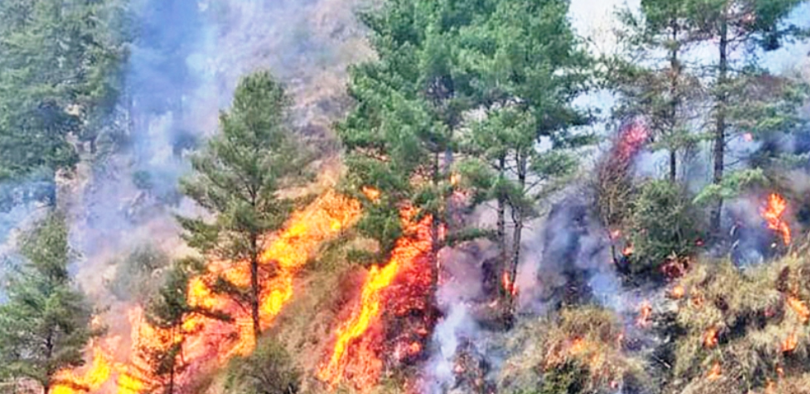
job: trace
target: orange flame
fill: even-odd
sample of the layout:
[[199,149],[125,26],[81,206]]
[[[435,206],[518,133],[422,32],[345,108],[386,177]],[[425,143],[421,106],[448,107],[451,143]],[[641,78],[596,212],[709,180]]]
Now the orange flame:
[[798,340],[797,336],[795,332],[791,332],[788,336],[783,342],[781,348],[783,353],[784,352],[792,352],[796,348],[798,344]]
[[670,297],[673,299],[677,300],[683,298],[685,295],[685,290],[683,286],[681,285],[676,285],[671,289],[670,293]]
[[624,248],[623,247],[622,254],[627,257],[628,257],[634,253],[634,249],[633,245],[628,243]]
[[703,343],[706,348],[711,348],[715,347],[718,343],[718,329],[713,326],[706,330],[703,336]]
[[644,300],[641,305],[639,310],[639,314],[636,319],[636,325],[639,327],[650,327],[651,323],[652,306],[648,300]]
[[514,297],[518,294],[518,288],[516,284],[511,281],[509,272],[504,271],[502,277],[502,283],[503,289]]
[[782,217],[786,210],[787,204],[783,197],[774,193],[769,196],[766,207],[762,210],[761,214],[767,223],[769,229],[773,230],[780,234],[785,245],[790,245],[792,238],[791,231],[789,226]]
[[93,359],[89,369],[83,376],[76,376],[72,371],[62,371],[56,374],[55,381],[60,382],[64,382],[55,386],[52,391],[53,394],[71,394],[81,392],[73,387],[78,387],[85,388],[89,391],[94,391],[99,389],[110,377],[112,369],[109,358],[98,346],[93,346]]
[[[262,329],[269,327],[293,295],[293,279],[322,243],[338,235],[341,230],[352,225],[360,216],[360,202],[345,198],[332,191],[328,191],[303,210],[295,212],[290,218],[284,231],[270,239],[260,258],[263,268],[273,272],[273,276],[263,281],[260,296],[260,313]],[[225,261],[213,261],[208,264],[209,274],[191,279],[187,291],[189,305],[228,312],[236,319],[236,325],[211,320],[202,316],[191,316],[181,328],[185,335],[182,352],[184,365],[205,365],[212,362],[221,364],[235,354],[245,354],[253,349],[254,343],[250,317],[228,297],[216,294],[207,285],[220,275],[238,285],[249,284],[249,272],[244,264],[235,265]],[[72,371],[61,372],[56,375],[63,383],[54,388],[54,394],[76,394],[84,392],[83,387],[97,392],[114,377],[118,394],[141,394],[150,388],[150,383],[136,372],[144,370],[142,361],[137,355],[136,346],[159,348],[171,340],[168,333],[149,326],[142,316],[142,308],[135,306],[129,312],[129,319],[132,329],[132,349],[128,363],[111,363],[112,358],[94,343],[92,347],[93,361],[86,374],[78,376]]]
[[[430,231],[431,217],[426,215],[417,225],[410,224],[409,218],[414,214],[411,210],[402,210],[403,221],[410,232],[416,230],[417,235],[416,239],[404,237],[398,240],[388,263],[383,267],[373,266],[367,275],[360,297],[352,307],[350,318],[342,323],[337,330],[333,350],[327,363],[320,368],[317,373],[318,378],[334,387],[342,379],[346,376],[351,363],[353,382],[363,391],[375,384],[382,370],[382,362],[379,355],[367,347],[371,346],[361,342],[371,327],[375,326],[380,318],[381,307],[386,298],[386,291],[400,274],[407,271],[417,258],[429,250],[431,245]],[[417,349],[411,346],[411,350]]]
[[365,186],[361,188],[361,190],[368,199],[375,202],[379,200],[380,195],[380,191],[374,188],[367,186]]
[[390,285],[397,273],[399,262],[393,261],[381,269],[376,266],[371,268],[361,294],[361,307],[358,313],[337,330],[337,338],[331,358],[327,367],[319,372],[319,377],[323,380],[335,384],[342,375],[345,366],[342,362],[347,347],[351,341],[363,335],[371,324],[379,315],[381,300],[381,291]]
[[707,377],[708,380],[713,381],[717,380],[722,377],[722,370],[721,366],[719,362],[715,362],[711,368]]
[[805,303],[801,300],[793,296],[788,296],[787,301],[788,304],[792,309],[799,317],[802,323],[807,323],[810,319],[810,310]]

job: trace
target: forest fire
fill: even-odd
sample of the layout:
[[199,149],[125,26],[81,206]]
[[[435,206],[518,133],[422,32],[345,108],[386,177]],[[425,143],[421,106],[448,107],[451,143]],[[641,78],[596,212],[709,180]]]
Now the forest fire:
[[778,233],[781,237],[784,245],[789,245],[792,240],[792,234],[789,226],[783,217],[787,207],[787,203],[783,197],[775,193],[769,195],[766,206],[762,209],[761,214],[762,218],[767,222],[768,228]]
[[[360,215],[360,205],[355,201],[347,199],[330,190],[305,208],[293,214],[285,230],[271,239],[262,255],[262,262],[265,268],[273,271],[273,275],[264,280],[261,295],[261,323],[263,328],[268,328],[293,295],[293,279],[321,243],[335,236],[343,229],[353,224]],[[183,357],[185,365],[203,364],[213,361],[221,364],[236,354],[243,354],[252,350],[254,342],[249,315],[226,296],[215,294],[209,286],[220,275],[237,284],[244,284],[250,276],[244,264],[237,266],[225,261],[214,261],[209,263],[209,274],[191,279],[187,292],[190,306],[225,311],[235,317],[235,325],[212,320],[204,316],[194,315],[184,323],[182,330],[185,334]],[[147,378],[133,372],[140,369],[137,348],[162,348],[171,340],[170,333],[155,329],[144,320],[142,307],[136,306],[129,310],[129,318],[132,329],[132,349],[128,363],[111,363],[112,358],[97,345],[92,345],[93,361],[86,374],[77,377],[73,371],[59,372],[58,377],[63,383],[54,389],[54,394],[73,394],[87,391],[96,392],[116,375],[117,394],[138,394],[148,387]]]
[[[376,383],[383,367],[380,351],[384,346],[382,342],[384,328],[381,319],[381,312],[398,299],[414,298],[405,293],[412,290],[406,285],[397,290],[395,285],[397,281],[420,275],[425,276],[431,268],[414,267],[431,246],[430,229],[432,218],[428,216],[415,225],[408,221],[414,212],[403,210],[402,217],[408,233],[414,233],[416,237],[403,237],[398,240],[388,263],[384,267],[375,266],[368,272],[364,285],[358,299],[350,305],[351,315],[337,328],[334,344],[328,361],[321,366],[317,373],[318,378],[333,387],[343,379],[350,379],[355,386],[362,391],[368,389]],[[408,356],[414,351],[421,351],[421,344],[414,342],[408,342]]]
[[[293,214],[286,229],[268,244],[261,257],[263,269],[273,272],[264,280],[260,296],[260,311],[261,325],[263,329],[269,327],[283,307],[293,295],[293,277],[300,270],[322,242],[336,235],[344,228],[351,225],[359,216],[360,208],[356,201],[351,201],[330,191],[303,210]],[[250,317],[239,308],[228,297],[215,294],[208,285],[221,276],[238,285],[246,285],[249,281],[250,276],[247,265],[241,264],[235,267],[228,262],[210,262],[210,273],[202,277],[194,278],[189,285],[189,305],[210,309],[228,311],[235,319],[238,338],[235,343],[229,345],[228,350],[215,352],[222,362],[235,354],[244,354],[252,350],[254,342],[250,324]],[[196,317],[185,324],[188,329],[204,327],[194,338],[190,338],[189,353],[201,357],[214,349],[196,349],[214,334],[222,330],[224,323],[212,322],[204,317]]]
[[73,371],[62,371],[55,376],[55,380],[60,383],[53,388],[52,394],[68,394],[77,393],[85,391],[94,391],[99,389],[110,377],[112,371],[112,367],[108,355],[103,352],[101,348],[93,345],[93,358],[89,369],[83,376],[77,376]]

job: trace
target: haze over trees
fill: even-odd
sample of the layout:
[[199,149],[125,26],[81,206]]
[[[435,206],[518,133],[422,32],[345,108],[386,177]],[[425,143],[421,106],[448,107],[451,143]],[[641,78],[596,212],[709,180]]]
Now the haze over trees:
[[[242,75],[217,125],[199,145],[177,140],[172,155],[190,162],[188,172],[176,185],[186,202],[174,217],[183,246],[164,254],[162,239],[130,252],[112,271],[98,269],[112,299],[142,313],[142,327],[154,337],[111,352],[106,374],[131,377],[130,359],[142,360],[142,392],[278,394],[413,389],[429,392],[574,393],[800,393],[810,377],[810,253],[806,244],[810,217],[807,111],[810,95],[807,78],[766,69],[761,56],[808,35],[789,20],[800,0],[641,0],[640,8],[618,12],[620,54],[596,59],[569,22],[569,0],[382,0],[356,14],[375,55],[348,68],[346,92],[351,104],[333,126],[340,157],[317,159],[300,119],[312,100],[299,100],[302,86],[318,80],[283,81],[266,69]],[[56,178],[78,176],[77,163],[94,160],[101,131],[116,122],[131,34],[131,2],[119,0],[5,0],[0,2],[0,183],[0,208],[33,199],[47,202],[31,229],[25,229],[10,255],[0,291],[0,384],[28,384],[48,394],[72,371],[89,371],[88,351],[105,332],[93,318],[103,318],[107,299],[90,300],[76,283],[71,238],[80,230],[57,207]],[[336,189],[346,206],[315,209],[331,219],[351,210],[360,218],[324,222],[332,238],[307,244],[311,221],[292,214],[312,200],[299,196],[317,180],[313,173],[332,165],[340,180],[319,182]],[[422,292],[394,271],[378,270],[402,244],[409,245],[416,222],[429,231],[429,247],[399,257],[424,260],[430,289]],[[281,237],[306,267],[283,273],[291,288],[270,325],[262,314],[262,302],[278,277],[279,264],[267,256],[268,243]],[[224,361],[206,352],[204,361],[185,358],[191,345],[206,350],[207,341],[189,341],[200,329],[192,320],[234,329],[209,340],[229,351]],[[192,301],[194,280],[233,307],[226,313]],[[355,356],[370,363],[343,369],[329,382],[317,373],[327,361],[338,363]],[[601,89],[617,98],[609,113],[599,113],[583,99]],[[182,93],[145,91],[157,101],[173,108],[185,105]],[[227,347],[241,336],[239,321],[249,322],[251,346],[233,353]],[[135,188],[148,189],[149,179],[137,175]],[[202,5],[191,1],[177,6],[181,11]],[[178,139],[191,138],[185,130],[171,130]],[[64,387],[89,392],[75,381]],[[292,217],[301,227],[287,234]],[[174,59],[151,59],[161,67]],[[175,85],[191,84],[188,74]],[[102,391],[119,384],[110,379]]]

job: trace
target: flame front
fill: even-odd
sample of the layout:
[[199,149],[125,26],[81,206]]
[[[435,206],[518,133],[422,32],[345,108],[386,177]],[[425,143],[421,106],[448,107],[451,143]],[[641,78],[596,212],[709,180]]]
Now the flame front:
[[[401,277],[409,275],[415,271],[414,263],[430,249],[431,244],[430,229],[432,218],[426,215],[419,223],[414,224],[409,221],[414,213],[406,208],[401,215],[407,233],[414,233],[416,237],[403,237],[398,240],[388,263],[384,267],[373,266],[367,274],[360,296],[351,307],[351,315],[337,328],[334,344],[329,359],[317,372],[318,378],[333,387],[343,379],[350,377],[355,386],[362,391],[374,385],[382,372],[383,364],[379,352],[379,344],[372,331],[379,332],[380,318],[381,311],[392,298],[409,298],[407,294],[393,295],[393,283]],[[421,344],[408,343],[409,351],[421,351]]]
[[[262,268],[274,274],[261,281],[260,312],[262,328],[268,328],[293,295],[293,279],[322,243],[338,235],[341,230],[352,225],[360,216],[359,202],[345,198],[332,191],[328,191],[303,210],[294,213],[281,233],[270,238],[261,258]],[[187,292],[190,305],[227,312],[235,318],[235,325],[195,315],[188,319],[180,330],[185,336],[182,351],[184,365],[220,365],[234,355],[249,353],[255,344],[249,314],[226,296],[215,294],[208,286],[220,275],[240,286],[249,283],[249,272],[245,264],[235,264],[225,261],[212,261],[207,264],[210,273],[190,280]],[[56,375],[59,383],[52,392],[56,394],[73,394],[104,391],[113,380],[118,394],[141,394],[151,389],[152,377],[141,375],[147,370],[138,355],[138,348],[160,349],[178,339],[169,332],[152,327],[144,320],[141,306],[134,306],[128,311],[132,332],[132,349],[126,362],[112,362],[113,358],[95,343],[91,346],[93,359],[85,374],[77,375],[75,371],[65,370]]]
[[52,390],[52,394],[71,394],[85,391],[94,391],[99,389],[110,377],[112,371],[112,367],[108,355],[104,353],[100,347],[93,345],[93,360],[86,374],[78,376],[71,371],[62,371],[56,374],[54,381],[60,382]]
[[790,245],[792,238],[791,231],[789,226],[782,217],[786,211],[787,203],[783,197],[774,193],[769,196],[766,207],[762,210],[761,214],[764,220],[767,222],[768,228],[778,233],[781,237],[785,245]]

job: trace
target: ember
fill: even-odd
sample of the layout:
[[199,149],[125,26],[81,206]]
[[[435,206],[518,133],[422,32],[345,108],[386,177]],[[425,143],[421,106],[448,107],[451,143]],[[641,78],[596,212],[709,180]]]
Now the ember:
[[651,321],[652,307],[649,301],[645,299],[642,303],[639,310],[639,314],[636,319],[636,326],[644,328],[651,326]]
[[802,323],[807,323],[810,319],[810,310],[805,303],[801,300],[793,296],[789,296],[787,299],[787,303],[791,308],[799,317]]
[[797,336],[795,332],[792,332],[783,342],[781,348],[782,352],[791,352],[796,349],[796,348],[798,344],[798,340]]
[[505,271],[504,270],[502,277],[502,284],[504,291],[505,291],[513,296],[513,297],[517,295],[518,291],[517,285],[512,282],[510,278],[509,272]]
[[715,362],[711,368],[708,375],[707,374],[707,379],[711,381],[714,381],[722,377],[722,371],[721,366],[719,362]]
[[685,294],[685,290],[683,286],[679,285],[675,285],[671,290],[670,293],[670,297],[673,299],[677,300],[683,298]]
[[761,214],[763,218],[767,222],[768,228],[778,233],[781,237],[785,245],[789,245],[791,243],[792,237],[790,228],[782,217],[786,210],[787,204],[784,198],[777,194],[771,194],[768,198],[767,205],[762,209]]
[[711,348],[715,347],[718,343],[718,329],[713,326],[706,331],[703,336],[703,343],[706,348]]

